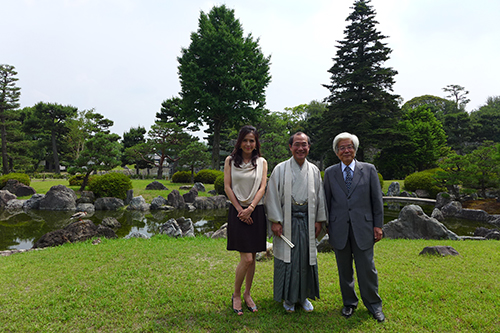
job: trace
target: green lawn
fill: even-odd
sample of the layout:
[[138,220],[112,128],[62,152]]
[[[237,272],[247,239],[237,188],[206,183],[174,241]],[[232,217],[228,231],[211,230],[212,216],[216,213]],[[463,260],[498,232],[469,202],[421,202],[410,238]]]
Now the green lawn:
[[[500,332],[500,284],[500,241],[438,241],[416,240],[383,240],[375,246],[375,258],[380,280],[380,293],[384,301],[385,324],[376,323],[362,304],[350,319],[343,318],[340,313],[342,305],[334,253],[322,253],[318,255],[321,300],[313,301],[316,310],[310,314],[299,309],[293,314],[286,314],[280,303],[274,301],[272,295],[273,261],[258,262],[253,291],[253,295],[260,312],[253,314],[245,310],[243,317],[236,316],[229,307],[235,268],[239,257],[237,253],[225,251],[225,239],[214,240],[203,237],[184,239],[173,239],[161,234],[148,240],[140,239],[103,239],[101,244],[92,246],[91,241],[0,257],[0,322],[5,332],[281,332]],[[455,257],[434,257],[417,255],[424,247],[431,245],[451,245],[461,254]]]

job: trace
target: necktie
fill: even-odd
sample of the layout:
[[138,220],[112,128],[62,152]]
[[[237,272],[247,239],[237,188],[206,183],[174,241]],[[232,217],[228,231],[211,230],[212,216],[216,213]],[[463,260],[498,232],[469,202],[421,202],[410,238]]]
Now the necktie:
[[351,169],[348,167],[346,167],[345,170],[346,174],[345,181],[346,186],[349,192],[352,182],[353,178]]

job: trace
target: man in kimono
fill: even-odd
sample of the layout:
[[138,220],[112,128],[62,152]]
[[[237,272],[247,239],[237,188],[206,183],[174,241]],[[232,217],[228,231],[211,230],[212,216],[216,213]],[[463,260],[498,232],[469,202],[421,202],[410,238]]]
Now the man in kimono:
[[273,237],[274,265],[274,299],[279,302],[283,300],[283,306],[287,312],[294,312],[296,303],[301,305],[305,311],[309,312],[313,311],[313,306],[308,298],[314,300],[319,297],[319,288],[317,262],[316,239],[324,229],[323,225],[326,221],[326,214],[324,190],[319,169],[306,159],[311,145],[309,137],[301,131],[291,136],[289,144],[293,157],[286,161],[282,162],[275,167],[268,182],[265,204],[268,220]]

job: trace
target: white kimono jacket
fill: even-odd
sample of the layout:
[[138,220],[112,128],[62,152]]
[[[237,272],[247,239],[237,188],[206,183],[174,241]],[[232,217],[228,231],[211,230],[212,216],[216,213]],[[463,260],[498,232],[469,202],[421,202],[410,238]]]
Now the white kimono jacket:
[[[307,184],[307,188],[297,186],[293,186],[295,182],[292,178],[292,163],[298,165],[293,157],[277,165],[274,169],[268,182],[265,203],[266,212],[269,223],[269,230],[270,236],[272,235],[271,228],[272,223],[280,222],[283,227],[283,235],[290,240],[292,239],[291,231],[292,211],[292,194],[295,199],[299,196],[305,197],[304,191],[307,191],[308,214],[309,228],[309,250],[310,256],[309,261],[310,265],[316,265],[317,251],[316,247],[315,226],[315,222],[325,222],[327,221],[324,189],[319,169],[313,164],[306,160],[303,165],[301,173],[307,178],[307,182],[298,182],[303,184]],[[291,249],[281,238],[273,237],[273,246],[274,256],[286,263],[290,263],[291,259]]]

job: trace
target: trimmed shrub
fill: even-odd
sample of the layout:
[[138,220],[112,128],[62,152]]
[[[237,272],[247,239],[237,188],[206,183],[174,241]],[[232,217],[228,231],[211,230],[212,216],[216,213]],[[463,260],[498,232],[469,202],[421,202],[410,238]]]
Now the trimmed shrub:
[[0,177],[0,189],[4,187],[5,187],[6,184],[8,180],[13,179],[17,180],[21,183],[27,186],[30,186],[30,178],[27,174],[21,173],[10,173]]
[[172,177],[171,181],[174,183],[191,183],[191,172],[189,171],[178,171],[172,175]]
[[[79,174],[72,176],[68,179],[69,181],[69,185],[72,186],[81,186],[83,182],[85,175],[83,174]],[[90,179],[94,177],[96,175],[90,175],[88,180],[90,183]]]
[[378,173],[378,176],[381,188],[383,188],[384,182],[384,181],[383,177],[381,173]]
[[227,195],[225,194],[224,185],[224,175],[222,174],[216,178],[214,184],[214,188],[219,195]]
[[132,183],[129,177],[121,173],[112,172],[102,175],[95,175],[89,179],[89,183],[88,186],[89,190],[93,192],[96,198],[103,197],[113,197],[125,200],[126,198],[127,191],[133,188]]
[[204,170],[201,170],[195,175],[194,180],[196,182],[200,182],[206,184],[214,184],[216,179],[220,176],[224,174],[223,171],[206,169],[202,169]]
[[439,192],[445,192],[446,190],[445,188],[437,186],[434,177],[435,173],[440,169],[430,169],[419,172],[416,172],[407,176],[404,181],[404,188],[409,191],[424,190],[428,191],[431,197],[435,198]]

